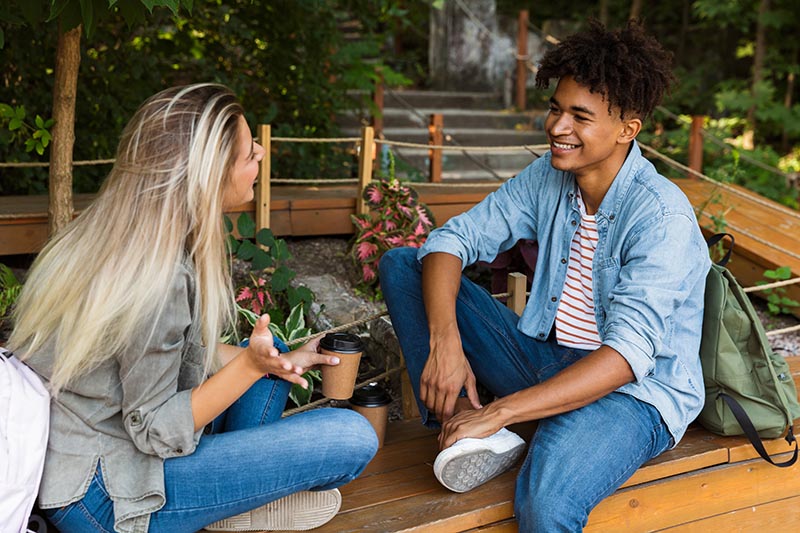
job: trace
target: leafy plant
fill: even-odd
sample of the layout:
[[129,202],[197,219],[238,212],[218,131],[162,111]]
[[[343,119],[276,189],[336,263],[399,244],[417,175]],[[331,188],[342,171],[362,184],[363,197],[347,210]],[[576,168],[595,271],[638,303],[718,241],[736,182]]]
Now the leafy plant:
[[19,141],[24,141],[25,149],[27,153],[34,151],[39,155],[43,155],[52,138],[51,129],[54,123],[53,119],[45,119],[41,116],[37,114],[34,119],[34,124],[32,125],[26,122],[27,112],[24,105],[18,105],[14,107],[4,103],[0,103],[0,122],[8,131],[11,135],[8,143],[13,143]]
[[[774,315],[783,314],[790,314],[794,312],[794,309],[800,306],[800,303],[786,296],[786,289],[783,287],[763,290],[763,294],[767,296],[767,303],[769,312]],[[766,270],[763,276],[770,281],[759,281],[756,285],[762,285],[774,282],[787,280],[791,278],[791,269],[787,266],[783,266],[773,270]]]
[[350,256],[360,271],[360,285],[367,289],[376,286],[378,281],[378,265],[383,254],[389,249],[406,246],[418,248],[422,246],[435,223],[432,213],[426,205],[419,202],[417,192],[394,177],[394,159],[390,155],[389,178],[373,181],[363,189],[363,197],[372,211],[364,214],[351,215],[351,219],[356,228],[356,233],[350,251]]
[[[292,341],[309,336],[312,330],[305,323],[305,317],[302,304],[293,307],[288,317],[283,323],[271,322],[269,326],[272,334],[288,344]],[[314,382],[321,383],[321,370],[315,369],[302,374],[308,383],[309,388],[305,389],[294,383],[288,397],[298,406],[308,404],[314,391]],[[252,327],[261,313],[240,305],[238,311]]]
[[[237,228],[240,238],[233,236],[233,223],[226,215],[225,222],[228,233],[228,245],[231,253],[241,260],[250,263],[253,271],[260,273],[256,276],[251,274],[252,284],[246,288],[263,310],[268,302],[267,311],[274,322],[282,323],[293,308],[300,304],[305,314],[309,311],[314,297],[313,292],[305,286],[293,287],[290,282],[297,274],[285,264],[291,257],[287,244],[283,239],[276,239],[269,228],[263,228],[256,233],[253,218],[247,213],[242,213],[237,220]],[[240,287],[237,296],[241,296],[245,287]],[[268,275],[261,276],[260,272]]]
[[22,288],[22,284],[17,279],[12,270],[7,266],[0,263],[0,323],[2,322],[7,313],[13,306],[17,299]]

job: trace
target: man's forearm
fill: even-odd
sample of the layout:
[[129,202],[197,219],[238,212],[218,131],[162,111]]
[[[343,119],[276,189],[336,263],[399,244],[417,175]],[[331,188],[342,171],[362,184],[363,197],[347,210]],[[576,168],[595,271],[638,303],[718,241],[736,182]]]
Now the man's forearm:
[[488,405],[486,415],[496,417],[505,425],[544,418],[583,407],[633,381],[635,377],[627,361],[615,350],[606,346],[602,346],[590,354],[571,365],[546,381],[497,400]]
[[423,298],[431,335],[433,337],[441,333],[457,331],[456,318],[456,298],[460,287],[461,271],[461,260],[456,256],[446,253],[436,252],[423,257],[422,286]]

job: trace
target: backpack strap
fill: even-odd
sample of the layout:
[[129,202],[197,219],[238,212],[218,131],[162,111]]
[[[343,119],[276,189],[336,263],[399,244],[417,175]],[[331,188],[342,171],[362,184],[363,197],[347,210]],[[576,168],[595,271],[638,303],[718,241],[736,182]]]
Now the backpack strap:
[[716,264],[725,267],[731,258],[733,250],[735,244],[735,240],[732,234],[726,233],[718,233],[711,236],[707,239],[707,244],[710,249],[712,247],[721,241],[726,237],[730,238],[731,243],[727,251],[723,257]]
[[723,399],[744,431],[745,435],[755,449],[763,459],[778,467],[789,467],[795,464],[798,458],[798,444],[793,433],[793,428],[791,424],[788,427],[788,431],[785,439],[790,446],[794,443],[794,451],[792,456],[789,460],[779,463],[774,462],[765,449],[758,435],[756,430],[745,411],[735,399],[725,393],[721,393],[717,396]]

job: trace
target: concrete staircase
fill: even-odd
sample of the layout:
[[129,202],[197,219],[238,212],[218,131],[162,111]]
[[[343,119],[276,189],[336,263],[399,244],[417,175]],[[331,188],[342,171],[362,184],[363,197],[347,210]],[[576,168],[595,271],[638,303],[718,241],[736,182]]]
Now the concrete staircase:
[[[501,95],[496,93],[452,92],[410,90],[386,90],[384,95],[383,134],[387,140],[428,144],[428,124],[430,115],[437,112],[443,115],[444,144],[458,146],[513,146],[545,144],[545,136],[542,130],[545,111],[517,112],[503,108]],[[472,181],[513,177],[537,156],[525,149],[520,148],[501,152],[461,152],[447,151],[443,152],[442,181]],[[397,177],[427,181],[429,164],[428,150],[424,148],[391,147],[396,159]],[[362,113],[354,112],[336,118],[345,136],[359,136],[361,126],[369,123],[369,117]],[[364,98],[364,93],[353,93],[354,98]]]

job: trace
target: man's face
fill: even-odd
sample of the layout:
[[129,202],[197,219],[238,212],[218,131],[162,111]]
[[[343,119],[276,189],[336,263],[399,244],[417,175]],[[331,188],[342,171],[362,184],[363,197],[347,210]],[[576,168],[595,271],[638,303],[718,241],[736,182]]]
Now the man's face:
[[631,139],[625,123],[619,118],[619,109],[613,108],[609,111],[609,106],[603,95],[590,92],[589,88],[579,84],[570,76],[561,79],[550,101],[550,110],[545,122],[545,127],[552,154],[552,166],[559,170],[572,172],[579,178],[595,178],[603,180],[609,180],[614,178],[626,156]]

